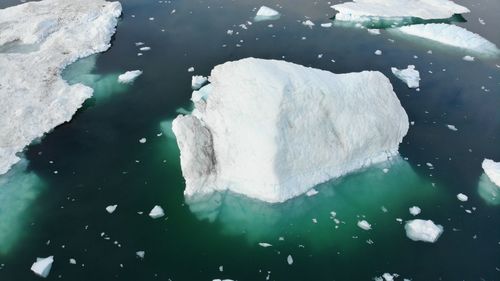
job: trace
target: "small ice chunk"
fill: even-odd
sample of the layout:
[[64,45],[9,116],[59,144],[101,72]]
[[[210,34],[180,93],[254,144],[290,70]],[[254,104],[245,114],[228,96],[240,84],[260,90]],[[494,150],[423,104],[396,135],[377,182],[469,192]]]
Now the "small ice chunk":
[[53,256],[50,256],[46,258],[37,258],[37,261],[31,266],[31,270],[37,275],[41,277],[46,278],[49,274],[52,266],[53,260],[54,262]]
[[322,22],[321,27],[328,28],[332,27],[333,23],[331,22],[327,23],[323,23]]
[[135,70],[131,71],[128,71],[118,76],[118,82],[123,83],[130,83],[132,82],[139,76],[143,73],[141,70]]
[[306,193],[307,196],[310,197],[318,194],[318,191],[315,189],[313,188],[308,191]]
[[370,224],[365,220],[360,220],[362,221],[358,221],[357,226],[364,230],[370,230],[371,228],[371,224]]
[[193,67],[189,67],[188,70],[188,72],[194,72],[195,70],[195,68]]
[[302,24],[308,27],[312,28],[315,24],[310,20],[305,20],[307,21],[303,21]]
[[412,206],[414,207],[409,208],[409,211],[411,215],[415,216],[421,213],[421,209],[417,206]]
[[139,138],[139,143],[143,144],[146,143],[147,139],[145,138],[141,138],[140,140]]
[[373,53],[375,53],[375,55],[382,55],[382,51],[381,50],[377,50]]
[[255,18],[254,16],[254,21],[258,21],[273,20],[277,19],[280,17],[280,13],[277,11],[273,9],[266,6],[261,6],[257,12]]
[[156,205],[150,212],[149,215],[151,218],[156,219],[164,216],[164,211],[160,206]]
[[419,71],[415,70],[415,66],[413,65],[407,65],[409,66],[405,69],[399,69],[395,67],[391,67],[391,70],[394,75],[401,80],[406,83],[409,88],[418,88],[420,79]]
[[416,219],[408,221],[405,225],[406,234],[408,238],[414,241],[420,241],[433,243],[437,241],[443,231],[443,227],[441,225],[437,225],[431,220]]
[[371,34],[376,35],[380,35],[380,29],[368,29],[367,31]]
[[207,77],[197,75],[193,75],[195,76],[192,76],[192,88],[196,90],[202,87],[207,81]]
[[142,259],[145,257],[145,251],[137,251],[136,254],[136,256]]
[[290,265],[294,264],[293,263],[293,259],[291,255],[288,255],[287,258],[287,263]]
[[453,131],[458,131],[458,128],[457,130],[456,126],[448,124],[445,126],[449,127],[447,128]]
[[259,246],[266,248],[267,247],[271,247],[272,245],[268,243],[262,242],[260,242],[259,244],[258,242]]
[[484,159],[482,163],[482,167],[485,173],[491,181],[497,185],[499,188],[500,186],[500,162],[495,162],[492,160],[488,159]]
[[468,200],[468,196],[462,193],[458,193],[460,194],[457,194],[457,198],[459,201],[466,202]]
[[69,263],[74,265],[75,263],[76,265],[76,259],[72,258],[70,258],[69,261]]
[[464,61],[473,61],[476,59],[472,56],[467,55],[462,58]]
[[105,208],[107,212],[111,214],[112,213],[115,211],[118,205],[110,205]]
[[138,50],[143,51],[147,51],[151,50],[151,48],[146,46],[144,47],[142,47]]

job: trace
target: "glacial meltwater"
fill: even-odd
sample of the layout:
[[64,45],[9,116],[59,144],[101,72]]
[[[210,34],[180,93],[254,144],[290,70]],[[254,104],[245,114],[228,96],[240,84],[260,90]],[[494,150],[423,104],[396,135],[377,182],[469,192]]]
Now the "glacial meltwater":
[[[37,258],[55,257],[47,280],[89,281],[106,280],[158,280],[187,281],[218,280],[405,280],[500,280],[500,189],[484,173],[481,164],[484,158],[500,161],[500,59],[385,30],[387,24],[369,26],[382,29],[370,32],[363,25],[335,23],[329,26],[335,13],[329,6],[347,1],[238,1],[226,0],[204,1],[120,0],[124,9],[109,50],[80,60],[66,68],[61,76],[71,84],[82,83],[95,89],[93,97],[87,100],[70,122],[60,125],[25,149],[22,160],[0,178],[0,281],[40,280],[30,269]],[[226,191],[187,200],[183,194],[185,183],[181,172],[178,147],[170,124],[177,115],[191,111],[191,75],[209,76],[214,65],[247,57],[278,59],[337,73],[378,70],[388,77],[410,120],[410,129],[399,148],[400,156],[317,186],[306,194],[275,205]],[[452,23],[480,35],[500,47],[500,2],[496,0],[453,0],[458,4],[468,7],[472,12],[440,22]],[[404,226],[412,219],[432,220],[444,230],[434,243],[410,240]],[[391,67],[404,69],[413,64],[421,77],[419,89],[411,88],[391,73]],[[254,21],[255,13],[263,5],[276,9],[281,15],[270,20]],[[130,70],[143,70],[142,74],[129,84],[118,83],[118,75]],[[163,208],[165,216],[154,219],[148,215],[156,204]],[[1,0],[0,9],[20,4],[20,0]],[[0,48],[0,52],[12,53],[13,44]],[[23,52],[35,52],[33,45],[24,47]],[[456,198],[459,192],[467,196],[467,201]],[[105,207],[117,205],[111,214]]]

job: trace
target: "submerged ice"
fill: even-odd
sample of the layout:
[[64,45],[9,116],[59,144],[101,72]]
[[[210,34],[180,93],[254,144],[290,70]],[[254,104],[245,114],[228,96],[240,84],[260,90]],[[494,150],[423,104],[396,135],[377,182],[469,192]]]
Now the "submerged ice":
[[[4,173],[20,159],[16,154],[33,140],[40,137],[58,125],[68,121],[85,100],[92,95],[92,89],[81,84],[69,85],[60,77],[62,69],[80,58],[104,51],[110,47],[109,43],[121,12],[121,5],[117,2],[107,2],[103,0],[75,1],[53,0],[46,0],[38,2],[31,2],[0,10],[0,47],[10,45],[9,52],[0,52],[0,97],[2,101],[0,105],[0,174]],[[35,46],[30,49],[23,46]]]
[[211,73],[209,85],[202,88],[211,87],[207,95],[193,99],[195,107],[191,115],[180,115],[174,120],[172,128],[176,136],[181,153],[181,167],[186,183],[185,195],[189,197],[197,195],[205,195],[218,190],[228,190],[268,202],[281,202],[304,193],[315,185],[377,162],[384,161],[397,154],[399,144],[408,131],[408,118],[388,80],[381,72],[372,71],[344,74],[335,74],[282,61],[248,58],[216,66]]

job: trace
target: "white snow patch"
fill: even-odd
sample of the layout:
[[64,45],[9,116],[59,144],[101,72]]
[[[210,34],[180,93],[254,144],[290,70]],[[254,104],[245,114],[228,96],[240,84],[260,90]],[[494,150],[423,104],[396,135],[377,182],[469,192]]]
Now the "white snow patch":
[[357,226],[364,230],[371,230],[371,224],[369,223],[365,220],[362,220],[357,222]]
[[459,48],[487,56],[498,56],[500,52],[496,45],[477,34],[469,31],[461,27],[454,25],[439,23],[432,23],[430,24],[420,24],[412,25],[391,29],[390,30],[404,33],[405,34],[431,40],[443,44]]
[[164,216],[164,211],[161,206],[156,205],[150,212],[149,215],[151,218],[156,219]]
[[443,227],[441,225],[437,225],[431,220],[416,219],[408,221],[405,225],[406,234],[408,238],[414,241],[420,241],[433,243],[437,241],[443,231]]
[[418,70],[415,70],[415,66],[413,65],[407,65],[409,66],[405,69],[399,69],[395,67],[391,67],[391,70],[394,75],[401,80],[406,83],[409,88],[417,88],[419,87],[420,75]]
[[48,257],[44,258],[37,258],[37,261],[32,264],[31,269],[35,274],[41,277],[46,278],[49,274],[54,260],[52,255]]
[[457,199],[460,201],[464,202],[468,201],[468,196],[462,193],[458,193],[460,194],[457,194]]
[[415,216],[421,213],[421,208],[417,207],[419,206],[414,206],[410,208],[409,207],[409,211],[411,215]]
[[131,83],[139,76],[143,73],[141,70],[134,70],[132,71],[128,71],[118,76],[118,81],[121,83],[128,84],[126,83]]
[[8,52],[0,52],[0,107],[0,174],[7,172],[11,166],[20,160],[16,154],[35,139],[39,138],[57,126],[69,120],[86,99],[92,95],[93,90],[82,84],[68,85],[60,76],[63,69],[78,59],[107,50],[110,46],[110,41],[121,12],[120,2],[107,2],[103,0],[74,1],[60,0],[46,0],[46,1],[26,3],[0,10],[0,48],[11,45]]
[[500,186],[500,162],[496,162],[492,160],[488,159],[484,159],[482,163],[482,167],[485,173],[492,182],[495,183],[499,188]]
[[266,6],[261,6],[257,12],[255,18],[254,16],[254,21],[258,21],[275,20],[279,18],[280,17],[280,13],[277,11],[273,9]]
[[[399,144],[408,130],[408,118],[388,80],[381,72],[367,71],[359,73],[335,74],[282,61],[248,58],[216,66],[211,73],[210,84],[193,93],[195,107],[191,115],[179,115],[173,122],[172,128],[181,152],[181,167],[186,183],[185,196],[190,197],[227,189],[250,197],[269,202],[282,202],[306,192],[316,185],[373,163],[382,162],[397,154]],[[211,91],[203,98],[195,98],[194,95],[208,87]]]
[[426,20],[435,19],[444,19],[449,18],[456,14],[467,13],[471,11],[465,7],[448,0],[356,0],[352,1],[330,6],[338,12],[334,19],[341,21],[368,21],[374,18],[377,19],[383,18],[387,19],[418,18]]

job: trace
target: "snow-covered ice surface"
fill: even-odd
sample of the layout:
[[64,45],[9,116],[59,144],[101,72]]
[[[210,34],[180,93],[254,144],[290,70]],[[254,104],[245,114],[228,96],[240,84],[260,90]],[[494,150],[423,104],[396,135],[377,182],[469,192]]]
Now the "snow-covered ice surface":
[[118,76],[118,81],[121,83],[131,83],[138,77],[144,73],[140,70],[134,70],[130,71],[127,71],[124,73]]
[[475,33],[469,31],[461,27],[452,24],[436,23],[430,23],[428,24],[418,24],[389,29],[390,31],[418,37],[426,39],[446,45],[462,49],[481,56],[490,57],[497,57],[500,53],[500,51],[495,44]]
[[[101,0],[77,1],[53,0],[45,0],[40,2],[31,2],[0,10],[0,46],[14,45],[8,52],[0,53],[0,97],[3,101],[0,105],[0,174],[7,172],[11,166],[21,159],[15,155],[35,139],[41,137],[58,125],[68,121],[85,100],[92,95],[92,89],[81,84],[69,85],[60,77],[62,69],[82,57],[107,50],[121,11],[120,2],[108,2]],[[28,53],[26,46],[31,46]]]
[[35,274],[39,276],[44,278],[48,277],[49,274],[54,260],[53,256],[48,256],[50,257],[42,258],[37,258],[37,261],[32,264],[31,269]]
[[446,0],[355,0],[355,1],[338,4],[330,6],[338,12],[335,17],[336,20],[347,21],[364,21],[383,18],[392,18],[396,19],[407,18],[417,18],[426,20],[435,19],[446,19],[451,17],[455,14],[461,14],[471,12],[465,7],[457,4],[452,1]]
[[194,102],[195,108],[191,115],[180,115],[173,122],[173,128],[181,153],[181,168],[186,182],[185,195],[189,197],[209,194],[218,190],[228,190],[268,202],[282,202],[306,192],[313,186],[374,163],[381,162],[397,154],[399,144],[408,131],[408,118],[388,80],[381,72],[372,71],[344,74],[334,74],[330,72],[301,66],[283,61],[248,58],[216,66],[211,73],[210,80],[212,89],[208,95]]
[[496,162],[490,159],[484,159],[482,163],[482,167],[485,173],[491,181],[497,185],[500,189],[500,162]]
[[407,65],[409,66],[405,69],[399,69],[395,67],[391,67],[391,70],[394,75],[401,80],[406,83],[409,88],[417,88],[419,87],[420,75],[418,70],[416,70],[414,65]]
[[409,239],[416,241],[420,241],[433,243],[437,241],[443,231],[443,227],[441,225],[437,225],[431,220],[416,219],[408,221],[405,225],[406,234]]
[[275,20],[280,18],[280,13],[277,11],[273,9],[266,6],[261,6],[257,12],[255,18],[254,16],[254,21],[258,22],[259,21]]

